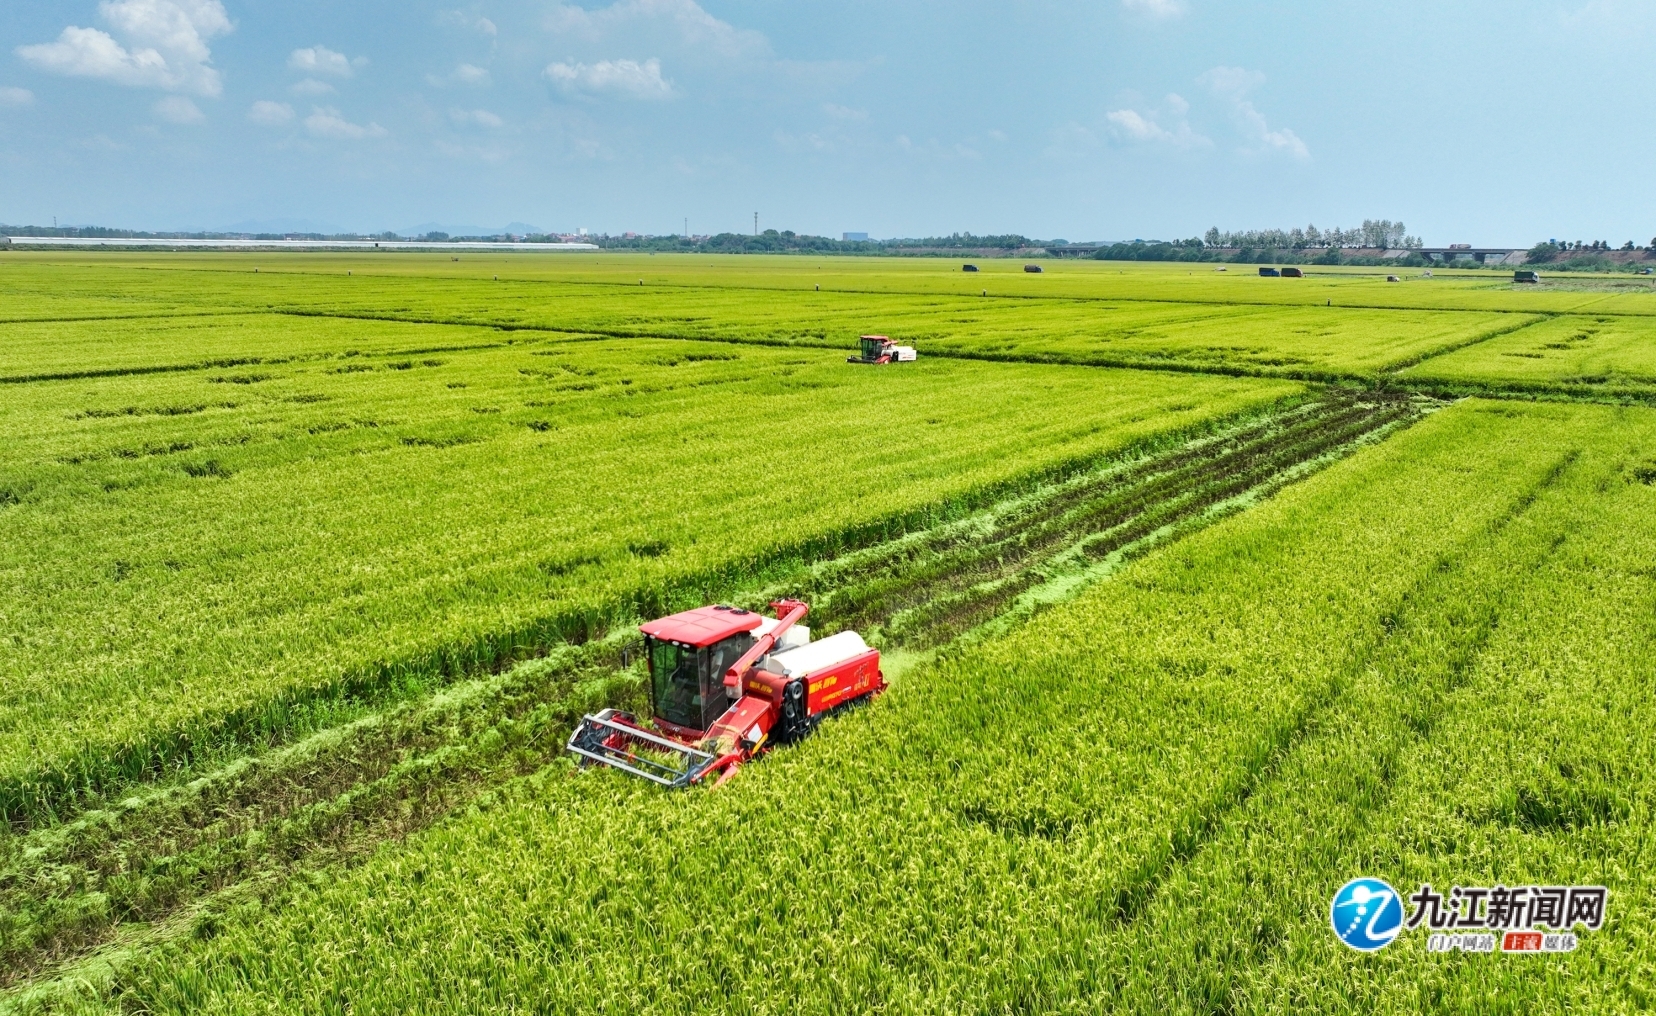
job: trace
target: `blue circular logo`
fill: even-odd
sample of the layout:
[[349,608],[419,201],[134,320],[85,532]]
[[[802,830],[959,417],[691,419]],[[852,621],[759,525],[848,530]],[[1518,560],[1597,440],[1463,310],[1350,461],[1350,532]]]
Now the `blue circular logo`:
[[1391,943],[1403,928],[1403,908],[1398,892],[1382,880],[1370,878],[1356,878],[1345,884],[1334,896],[1330,911],[1331,926],[1340,940],[1353,949],[1365,952],[1376,951]]

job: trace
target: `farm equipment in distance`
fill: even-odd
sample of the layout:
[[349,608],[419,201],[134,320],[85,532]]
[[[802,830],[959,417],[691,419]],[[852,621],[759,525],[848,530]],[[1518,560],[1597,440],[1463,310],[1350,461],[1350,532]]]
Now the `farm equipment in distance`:
[[863,335],[859,337],[860,355],[848,357],[847,363],[872,364],[888,364],[894,362],[911,362],[917,360],[917,352],[913,347],[898,345],[886,335]]
[[771,603],[776,618],[724,605],[700,607],[641,624],[654,720],[646,724],[627,712],[611,709],[585,716],[570,737],[567,749],[580,756],[581,765],[605,764],[668,787],[687,787],[715,775],[719,786],[742,765],[776,744],[794,740],[810,732],[827,712],[870,698],[886,688],[878,652],[851,630],[812,642],[808,628],[799,624],[809,609],[802,601],[784,599]]

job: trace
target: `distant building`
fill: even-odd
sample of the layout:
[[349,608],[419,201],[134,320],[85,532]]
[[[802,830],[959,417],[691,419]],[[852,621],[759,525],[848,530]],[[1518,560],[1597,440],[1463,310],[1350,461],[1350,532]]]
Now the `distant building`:
[[844,232],[842,235],[842,241],[867,241],[870,235],[866,232]]

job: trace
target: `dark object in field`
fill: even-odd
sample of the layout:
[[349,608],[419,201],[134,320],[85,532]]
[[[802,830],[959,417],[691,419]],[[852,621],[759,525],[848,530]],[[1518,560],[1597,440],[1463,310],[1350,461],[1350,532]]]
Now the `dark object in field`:
[[1400,277],[1396,275],[1389,275],[1385,278],[1387,282],[1401,282]]
[[1278,277],[1282,274],[1276,268],[1270,267],[1259,267],[1258,272],[1261,277]]
[[892,339],[882,335],[863,335],[859,337],[860,353],[855,356],[848,357],[847,363],[872,364],[882,365],[897,362],[910,362],[917,359],[917,353],[913,347],[897,345]]
[[1533,270],[1519,270],[1514,272],[1513,282],[1517,283],[1538,283],[1541,281],[1537,272]]
[[1303,272],[1300,268],[1294,267],[1285,267],[1281,269],[1281,276],[1287,278],[1303,278]]
[[582,756],[582,764],[602,763],[668,787],[686,787],[717,774],[716,786],[728,780],[742,764],[768,750],[773,743],[791,741],[809,732],[826,713],[876,695],[885,688],[879,654],[851,630],[812,642],[808,628],[797,624],[809,610],[802,601],[785,599],[771,603],[776,619],[724,605],[705,606],[642,624],[642,652],[647,663],[654,719],[648,727],[629,714],[610,708],[584,718],[569,738],[568,750]]
[[965,272],[978,272],[979,268],[974,264],[967,263],[962,265],[961,271]]
[[1023,270],[1027,273],[1042,273],[1043,267],[1037,264],[1025,264]]

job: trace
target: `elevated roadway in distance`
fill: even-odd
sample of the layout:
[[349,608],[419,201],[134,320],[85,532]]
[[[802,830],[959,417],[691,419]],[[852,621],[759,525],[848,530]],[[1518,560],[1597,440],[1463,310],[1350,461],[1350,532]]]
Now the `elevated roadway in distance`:
[[129,248],[235,250],[366,250],[451,252],[458,251],[517,251],[533,253],[591,252],[601,250],[597,245],[585,243],[546,243],[478,241],[288,240],[217,239],[109,238],[11,236],[5,238],[9,246],[16,248]]

